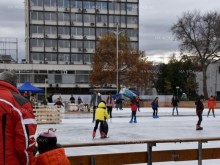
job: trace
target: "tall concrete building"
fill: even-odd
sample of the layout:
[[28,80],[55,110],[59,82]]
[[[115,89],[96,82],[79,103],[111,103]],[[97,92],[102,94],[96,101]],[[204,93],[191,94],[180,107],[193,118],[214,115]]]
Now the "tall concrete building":
[[[124,31],[130,38],[131,45],[138,50],[139,34],[139,0],[25,0],[26,10],[26,27],[26,63],[30,65],[38,65],[31,68],[39,68],[42,75],[38,82],[43,84],[47,78],[47,82],[45,84],[49,91],[57,92],[58,89],[65,93],[79,90],[79,92],[88,93],[90,88],[89,81],[89,74],[91,71],[91,56],[95,51],[101,36],[117,29],[126,31]],[[36,79],[37,75],[33,74],[24,78],[25,81]],[[35,70],[30,72],[36,72]]]
[[91,55],[95,50],[98,43],[98,38],[103,35],[109,32],[109,30],[115,30],[117,25],[120,30],[124,30],[130,38],[131,45],[138,49],[139,34],[138,36],[139,28],[139,0],[26,0],[26,57],[27,63],[40,64],[62,64],[75,65],[80,64],[87,65],[91,64]]

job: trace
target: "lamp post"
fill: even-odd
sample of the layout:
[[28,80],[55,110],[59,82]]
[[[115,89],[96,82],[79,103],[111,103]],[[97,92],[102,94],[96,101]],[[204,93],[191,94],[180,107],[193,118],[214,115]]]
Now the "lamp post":
[[119,51],[118,53],[119,46],[118,39],[120,34],[126,30],[119,31],[118,23],[116,23],[116,31],[112,30],[108,30],[111,32],[115,34],[116,36],[116,62],[117,60],[116,65],[116,72],[117,74],[116,79],[117,93],[118,95],[118,91],[119,79],[119,66],[118,59],[118,55]]
[[45,78],[45,101],[47,98],[47,84],[48,80],[49,79]]
[[178,86],[176,86],[177,92],[177,99],[178,97],[178,91],[180,87]]

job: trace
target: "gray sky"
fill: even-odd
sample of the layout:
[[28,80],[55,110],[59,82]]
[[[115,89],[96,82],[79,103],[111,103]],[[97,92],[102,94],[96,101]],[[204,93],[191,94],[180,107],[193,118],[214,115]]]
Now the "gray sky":
[[[165,60],[165,58],[173,53],[178,52],[178,43],[173,40],[173,37],[170,31],[170,28],[177,20],[179,16],[180,18],[183,12],[188,11],[198,10],[202,12],[213,11],[213,10],[220,11],[220,0],[157,0],[139,0],[140,4],[139,6],[140,10],[140,32],[140,50],[145,51],[145,54],[152,60]],[[24,11],[24,0],[6,0],[8,1],[0,0],[0,37],[17,37],[19,40],[19,59],[24,58],[24,48],[25,50],[24,41],[25,32]]]

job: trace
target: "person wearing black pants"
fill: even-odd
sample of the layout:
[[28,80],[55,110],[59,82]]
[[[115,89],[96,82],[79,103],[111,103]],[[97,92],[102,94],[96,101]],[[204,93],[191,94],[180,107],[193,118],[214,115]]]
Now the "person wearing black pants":
[[106,100],[107,108],[108,113],[110,117],[110,122],[112,118],[112,111],[114,103],[114,99],[112,98],[111,94],[109,94]]
[[151,104],[153,111],[153,118],[159,118],[158,113],[158,108],[159,106],[158,101],[158,97],[156,97]]
[[200,126],[202,121],[202,116],[204,108],[203,102],[204,100],[204,96],[201,95],[199,98],[198,97],[195,103],[196,107],[196,113],[198,117],[198,121],[196,126],[196,130],[203,130],[203,127]]

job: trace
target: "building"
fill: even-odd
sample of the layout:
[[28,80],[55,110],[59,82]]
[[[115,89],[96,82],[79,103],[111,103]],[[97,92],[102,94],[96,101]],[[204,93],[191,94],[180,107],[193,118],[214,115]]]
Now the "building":
[[130,39],[131,45],[138,49],[139,33],[139,12],[138,8],[139,4],[139,0],[26,0],[26,59],[28,63],[49,64],[69,64],[67,65],[82,64],[87,65],[91,64],[91,55],[94,51],[99,41],[99,37],[109,32],[109,30],[114,30],[118,26],[121,30],[125,30]]
[[[139,0],[61,0],[25,0],[26,10],[25,17],[26,27],[26,58],[24,63],[30,64],[30,66],[41,65],[39,69],[45,68],[44,72],[49,74],[42,79],[48,79],[49,87],[57,86],[68,89],[73,87],[80,88],[87,88],[89,91],[89,73],[91,69],[90,65],[92,60],[91,55],[94,53],[101,36],[114,30],[118,27],[120,30],[124,30],[130,38],[130,43],[134,48],[139,49]],[[48,68],[56,69],[55,77],[48,73]],[[66,71],[63,67],[68,68]],[[35,71],[39,73],[43,71]]]

